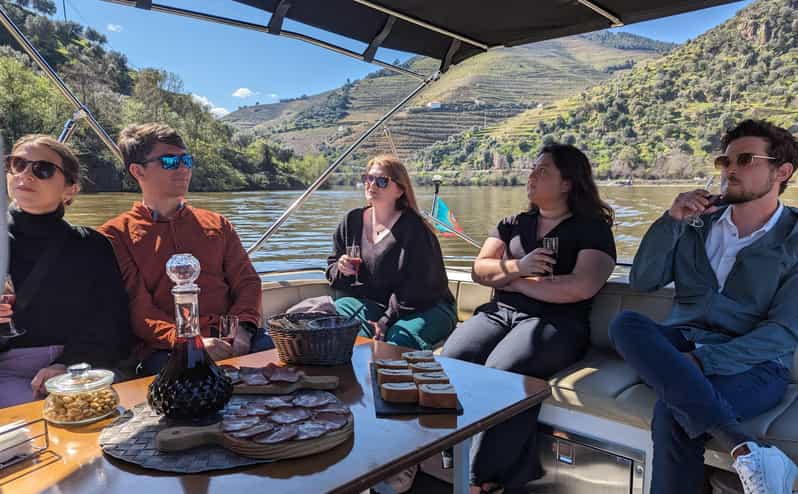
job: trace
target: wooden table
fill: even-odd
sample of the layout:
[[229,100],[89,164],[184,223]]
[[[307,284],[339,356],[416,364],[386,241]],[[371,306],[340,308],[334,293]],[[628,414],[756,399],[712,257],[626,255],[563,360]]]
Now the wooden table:
[[[34,462],[29,461],[0,472],[0,493],[4,494],[48,491],[62,493],[95,493],[130,492],[152,494],[175,492],[241,494],[260,493],[359,492],[447,448],[458,445],[455,461],[460,466],[457,485],[466,480],[467,452],[471,437],[539,403],[549,395],[549,387],[544,381],[445,358],[438,358],[454,385],[464,408],[463,416],[441,415],[409,416],[379,419],[375,417],[369,362],[376,358],[398,358],[406,349],[367,339],[357,339],[351,366],[303,368],[308,374],[337,375],[342,379],[336,394],[353,411],[355,427],[354,438],[328,452],[305,458],[201,474],[177,475],[144,469],[103,455],[98,445],[99,433],[111,420],[71,429],[50,425],[50,450]],[[144,378],[115,385],[123,406],[130,407],[146,400],[146,390],[151,378]],[[0,424],[18,420],[33,420],[41,417],[42,401],[0,409]],[[260,366],[279,361],[273,350],[229,360],[234,365]]]

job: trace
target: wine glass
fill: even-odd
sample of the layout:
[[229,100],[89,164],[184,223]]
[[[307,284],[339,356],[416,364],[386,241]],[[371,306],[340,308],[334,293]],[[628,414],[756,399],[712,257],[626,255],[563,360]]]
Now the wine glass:
[[364,284],[358,280],[359,270],[362,262],[360,249],[359,245],[354,244],[346,247],[346,253],[355,270],[355,281],[350,284],[350,286],[361,286]]
[[[553,254],[551,256],[556,260],[557,259],[559,239],[558,237],[544,237],[542,240],[543,244],[543,248],[546,249],[551,250]],[[554,275],[553,266],[550,274],[550,278],[553,282],[555,276]]]
[[239,328],[239,318],[235,315],[230,314],[221,316],[220,321],[220,339],[232,345],[237,335]]
[[[0,303],[8,304],[12,306],[16,303],[16,292],[10,274],[7,274],[5,278],[4,286],[2,295],[0,295]],[[25,333],[26,331],[16,328],[12,317],[7,324],[0,324],[0,337],[5,339],[17,337]]]
[[[705,225],[699,214],[694,214],[686,217],[687,224],[695,228],[701,228]],[[713,185],[715,177],[714,175],[711,175],[705,184],[704,187],[708,192]]]

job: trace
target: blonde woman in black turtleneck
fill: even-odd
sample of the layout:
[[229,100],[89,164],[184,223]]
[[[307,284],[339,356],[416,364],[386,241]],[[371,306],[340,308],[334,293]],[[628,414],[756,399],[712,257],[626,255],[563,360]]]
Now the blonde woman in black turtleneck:
[[0,324],[7,324],[12,317],[17,328],[26,331],[23,335],[0,342],[0,408],[42,397],[45,393],[44,382],[51,377],[64,373],[68,365],[86,361],[95,367],[114,368],[129,353],[130,339],[127,299],[111,245],[104,237],[89,228],[72,226],[63,219],[65,208],[79,191],[80,167],[77,158],[68,147],[45,135],[29,135],[18,140],[5,160],[8,194],[14,201],[9,209],[10,271],[17,296],[15,305],[0,304]]

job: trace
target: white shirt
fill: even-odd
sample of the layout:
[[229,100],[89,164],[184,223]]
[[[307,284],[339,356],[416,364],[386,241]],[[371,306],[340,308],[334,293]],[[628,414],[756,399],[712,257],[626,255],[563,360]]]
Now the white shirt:
[[705,242],[706,251],[711,265],[718,281],[719,291],[723,290],[727,278],[736,261],[736,257],[740,250],[750,245],[773,228],[779,219],[783,211],[783,206],[779,201],[779,206],[768,221],[759,229],[747,236],[740,238],[738,230],[732,219],[732,207],[727,207],[723,214],[715,221]]

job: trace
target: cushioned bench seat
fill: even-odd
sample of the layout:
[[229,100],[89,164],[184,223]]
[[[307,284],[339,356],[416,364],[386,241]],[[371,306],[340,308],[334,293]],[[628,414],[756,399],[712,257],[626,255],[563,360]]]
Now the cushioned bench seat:
[[[651,417],[656,395],[613,350],[608,337],[608,325],[621,310],[632,310],[644,313],[657,320],[662,320],[668,314],[672,301],[672,290],[664,289],[653,293],[643,294],[632,291],[625,282],[612,281],[605,286],[596,298],[591,313],[591,347],[584,360],[551,378],[552,396],[547,400],[548,404],[572,409],[645,429],[650,429]],[[796,362],[792,383],[786,397],[778,407],[744,424],[756,437],[778,446],[798,462],[798,372],[798,362]],[[296,302],[305,298],[327,294],[334,295],[324,281],[299,281],[264,284],[264,315],[282,312]],[[492,290],[469,281],[460,274],[450,281],[450,287],[457,300],[458,317],[462,320],[468,319],[476,307],[490,300]],[[707,447],[714,452],[714,465],[729,469],[730,461],[729,455],[711,443]]]

